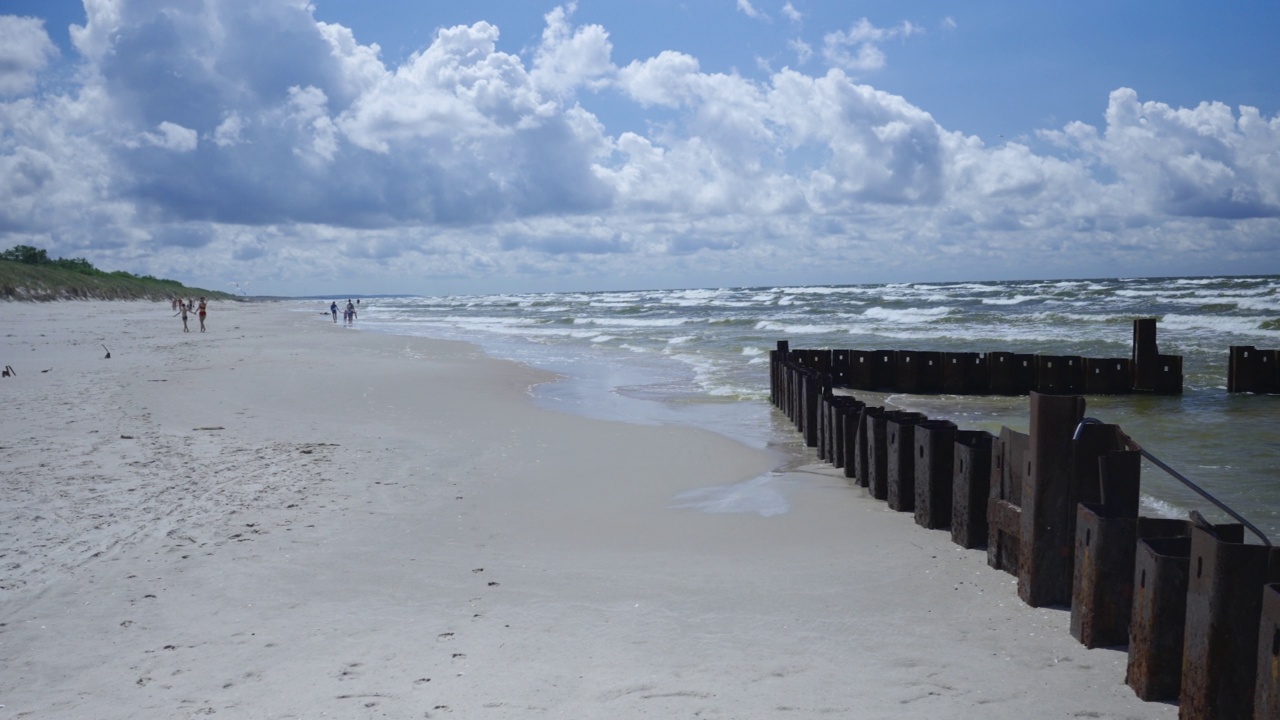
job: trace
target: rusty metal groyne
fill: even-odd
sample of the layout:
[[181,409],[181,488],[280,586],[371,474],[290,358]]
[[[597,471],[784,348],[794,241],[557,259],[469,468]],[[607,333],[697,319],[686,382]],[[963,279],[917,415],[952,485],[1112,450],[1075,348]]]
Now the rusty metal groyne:
[[1280,393],[1280,350],[1272,350],[1258,349],[1253,346],[1231,346],[1229,350],[1228,369],[1228,392],[1236,393],[1245,392],[1273,394]]
[[1135,393],[1178,394],[1182,393],[1183,373],[1182,356],[1160,354],[1156,340],[1156,319],[1135,319],[1133,327],[1133,350],[1130,358],[1096,358],[1003,352],[947,352],[904,350],[797,350],[796,360],[832,375],[834,383],[840,387],[881,392],[903,392],[916,394],[1025,395],[1032,391],[1057,394],[1120,394]]
[[[1128,647],[1126,682],[1144,701],[1178,701],[1181,720],[1277,720],[1280,716],[1280,547],[1246,543],[1244,523],[1210,524],[1193,511],[1189,520],[1141,517],[1138,513],[1142,448],[1118,427],[1085,417],[1085,399],[1074,393],[1041,393],[1039,376],[1029,392],[1030,433],[963,430],[950,421],[878,406],[836,389],[852,385],[838,350],[791,350],[783,340],[770,355],[771,402],[788,417],[820,458],[841,469],[850,482],[897,511],[910,512],[920,527],[950,531],[953,542],[967,548],[986,548],[988,565],[1016,576],[1018,596],[1029,605],[1070,608],[1070,633],[1086,647]],[[1131,366],[1132,390],[1144,385],[1156,393],[1165,366],[1160,359],[1149,384]],[[1141,348],[1139,322],[1135,322],[1135,358]],[[1145,353],[1154,352],[1154,320]],[[1181,388],[1181,365],[1177,362],[1178,392]]]

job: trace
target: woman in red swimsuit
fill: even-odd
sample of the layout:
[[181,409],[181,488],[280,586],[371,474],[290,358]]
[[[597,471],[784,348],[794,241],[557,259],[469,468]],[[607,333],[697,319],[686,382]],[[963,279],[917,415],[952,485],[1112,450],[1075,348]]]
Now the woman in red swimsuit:
[[207,303],[204,297],[201,297],[198,306],[197,310],[200,326],[200,332],[205,332],[205,320],[207,312]]

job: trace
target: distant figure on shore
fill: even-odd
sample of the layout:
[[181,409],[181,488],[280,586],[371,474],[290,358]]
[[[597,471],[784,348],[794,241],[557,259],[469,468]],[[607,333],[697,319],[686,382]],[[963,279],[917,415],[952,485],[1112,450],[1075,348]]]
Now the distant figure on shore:
[[188,310],[187,305],[183,302],[175,300],[175,304],[178,310],[174,315],[181,315],[183,326],[183,332],[189,332],[188,319]]
[[207,311],[207,303],[204,297],[201,297],[199,303],[197,312],[200,326],[200,332],[205,332],[206,330],[205,322]]
[[353,324],[356,318],[356,310],[354,304],[349,300],[346,307],[344,317],[346,324],[350,325]]
[[177,297],[171,297],[171,309],[177,313],[179,301]]
[[335,323],[337,322],[338,310],[338,304],[334,300],[329,308],[332,315],[333,321]]

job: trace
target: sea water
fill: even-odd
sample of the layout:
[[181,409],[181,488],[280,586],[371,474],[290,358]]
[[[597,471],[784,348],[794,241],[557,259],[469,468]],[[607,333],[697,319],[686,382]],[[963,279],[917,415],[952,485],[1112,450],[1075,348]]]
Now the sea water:
[[[768,357],[778,340],[788,340],[792,348],[899,349],[963,352],[1004,352],[1130,358],[1134,318],[1157,317],[1159,352],[1183,357],[1184,393],[1180,396],[1088,396],[1086,414],[1120,427],[1151,453],[1211,492],[1280,541],[1280,396],[1226,393],[1228,349],[1232,344],[1280,349],[1280,276],[1256,276],[734,288],[366,299],[358,323],[365,330],[470,341],[495,356],[558,372],[565,379],[533,390],[539,404],[569,412],[630,422],[687,424],[710,429],[756,447],[772,447],[812,461],[793,429],[768,403]],[[894,395],[881,399],[972,430],[1028,429],[1028,398]],[[1196,508],[1217,522],[1227,517],[1154,466],[1143,463],[1144,514],[1178,516]],[[683,500],[692,506],[773,513],[786,511],[785,498],[765,478],[732,488],[699,489]]]

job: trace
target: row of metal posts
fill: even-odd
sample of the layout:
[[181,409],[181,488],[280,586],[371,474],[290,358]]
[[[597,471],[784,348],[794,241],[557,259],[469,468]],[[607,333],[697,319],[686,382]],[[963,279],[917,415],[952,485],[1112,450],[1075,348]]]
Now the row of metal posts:
[[1227,392],[1280,393],[1280,350],[1270,350],[1258,349],[1252,346],[1231,346],[1229,351]]
[[831,350],[828,370],[838,386],[864,390],[921,394],[939,393],[973,395],[1022,395],[1033,391],[1056,394],[1122,394],[1138,392],[1164,394],[1181,394],[1183,381],[1182,356],[1160,355],[1156,341],[1156,320],[1149,318],[1134,320],[1132,358],[1096,358],[999,352],[946,352],[903,350]]
[[771,399],[823,459],[842,469],[849,480],[895,510],[913,513],[916,524],[933,529],[950,528],[952,540],[966,549],[986,546],[989,565],[1017,576],[1018,595],[1031,606],[1071,606],[1071,634],[1087,647],[1128,645],[1127,683],[1143,700],[1178,700],[1183,720],[1280,719],[1280,549],[1245,543],[1243,525],[1138,517],[1140,453],[1118,426],[1086,422],[1084,397],[1031,393],[1029,435],[1004,428],[998,437],[984,431],[962,430],[949,421],[875,406],[834,390],[831,350],[791,350],[785,340],[771,354]]

